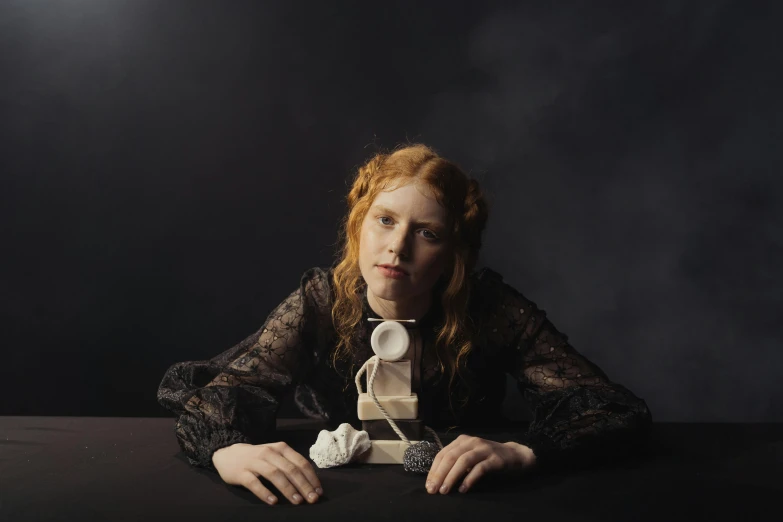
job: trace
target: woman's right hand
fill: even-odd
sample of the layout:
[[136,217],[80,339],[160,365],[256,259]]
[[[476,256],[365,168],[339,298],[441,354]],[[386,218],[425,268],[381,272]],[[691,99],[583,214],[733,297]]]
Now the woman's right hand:
[[317,501],[323,492],[320,482],[310,462],[284,442],[271,443],[255,445],[239,443],[219,449],[213,453],[212,461],[221,478],[228,484],[244,486],[262,500],[271,505],[276,504],[277,498],[262,483],[258,477],[262,476],[268,480],[294,504],[300,504],[304,498],[311,504]]

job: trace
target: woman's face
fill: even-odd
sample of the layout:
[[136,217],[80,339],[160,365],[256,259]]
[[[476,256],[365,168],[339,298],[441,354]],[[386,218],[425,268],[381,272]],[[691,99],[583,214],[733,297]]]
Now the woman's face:
[[[360,239],[360,253],[359,266],[370,293],[383,300],[409,303],[417,297],[430,292],[445,269],[450,253],[447,229],[446,211],[433,197],[425,184],[413,183],[392,190],[379,193],[373,202],[362,224]],[[379,268],[381,264],[398,265],[408,274],[400,278],[390,278]]]

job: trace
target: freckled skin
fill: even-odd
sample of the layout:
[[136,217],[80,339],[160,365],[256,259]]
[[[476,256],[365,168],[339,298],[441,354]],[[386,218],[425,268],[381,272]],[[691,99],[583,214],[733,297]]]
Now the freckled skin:
[[[363,277],[367,284],[367,300],[372,310],[384,319],[419,319],[425,315],[432,303],[432,289],[444,271],[451,252],[446,230],[447,216],[445,209],[435,200],[428,186],[415,182],[377,195],[362,224],[360,240],[359,266]],[[387,263],[394,265],[399,264],[410,274],[400,279],[387,278],[376,265]],[[430,220],[441,225],[440,231],[416,223]],[[396,212],[396,216],[374,209],[373,205],[381,205]]]

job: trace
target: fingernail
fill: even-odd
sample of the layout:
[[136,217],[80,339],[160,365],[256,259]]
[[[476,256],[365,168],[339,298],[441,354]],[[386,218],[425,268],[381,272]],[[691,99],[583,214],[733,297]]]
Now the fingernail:
[[448,488],[446,487],[448,486],[444,485],[440,488],[440,492],[445,494],[446,493]]
[[302,499],[302,497],[300,495],[296,494],[293,495],[293,500],[297,503],[299,503]]
[[316,488],[316,491],[318,495],[323,495],[323,491],[322,488],[318,487],[320,488]]
[[310,500],[314,500],[316,499],[318,495],[314,492],[310,492],[308,495],[308,497]]
[[271,503],[273,503],[277,500],[275,496],[270,496],[272,495],[268,496],[268,501]]
[[464,484],[459,487],[459,491],[460,493],[464,493],[467,489],[467,488]]

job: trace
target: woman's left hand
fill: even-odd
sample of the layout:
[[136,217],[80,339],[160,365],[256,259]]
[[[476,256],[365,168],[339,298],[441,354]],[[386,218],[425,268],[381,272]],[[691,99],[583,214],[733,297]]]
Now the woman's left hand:
[[426,488],[429,493],[435,493],[439,491],[444,494],[452,490],[459,480],[463,478],[459,491],[463,493],[468,491],[481,477],[488,473],[502,471],[520,471],[533,466],[535,458],[531,449],[525,446],[512,442],[502,443],[462,434],[449,444],[439,451],[434,460],[427,477]]

